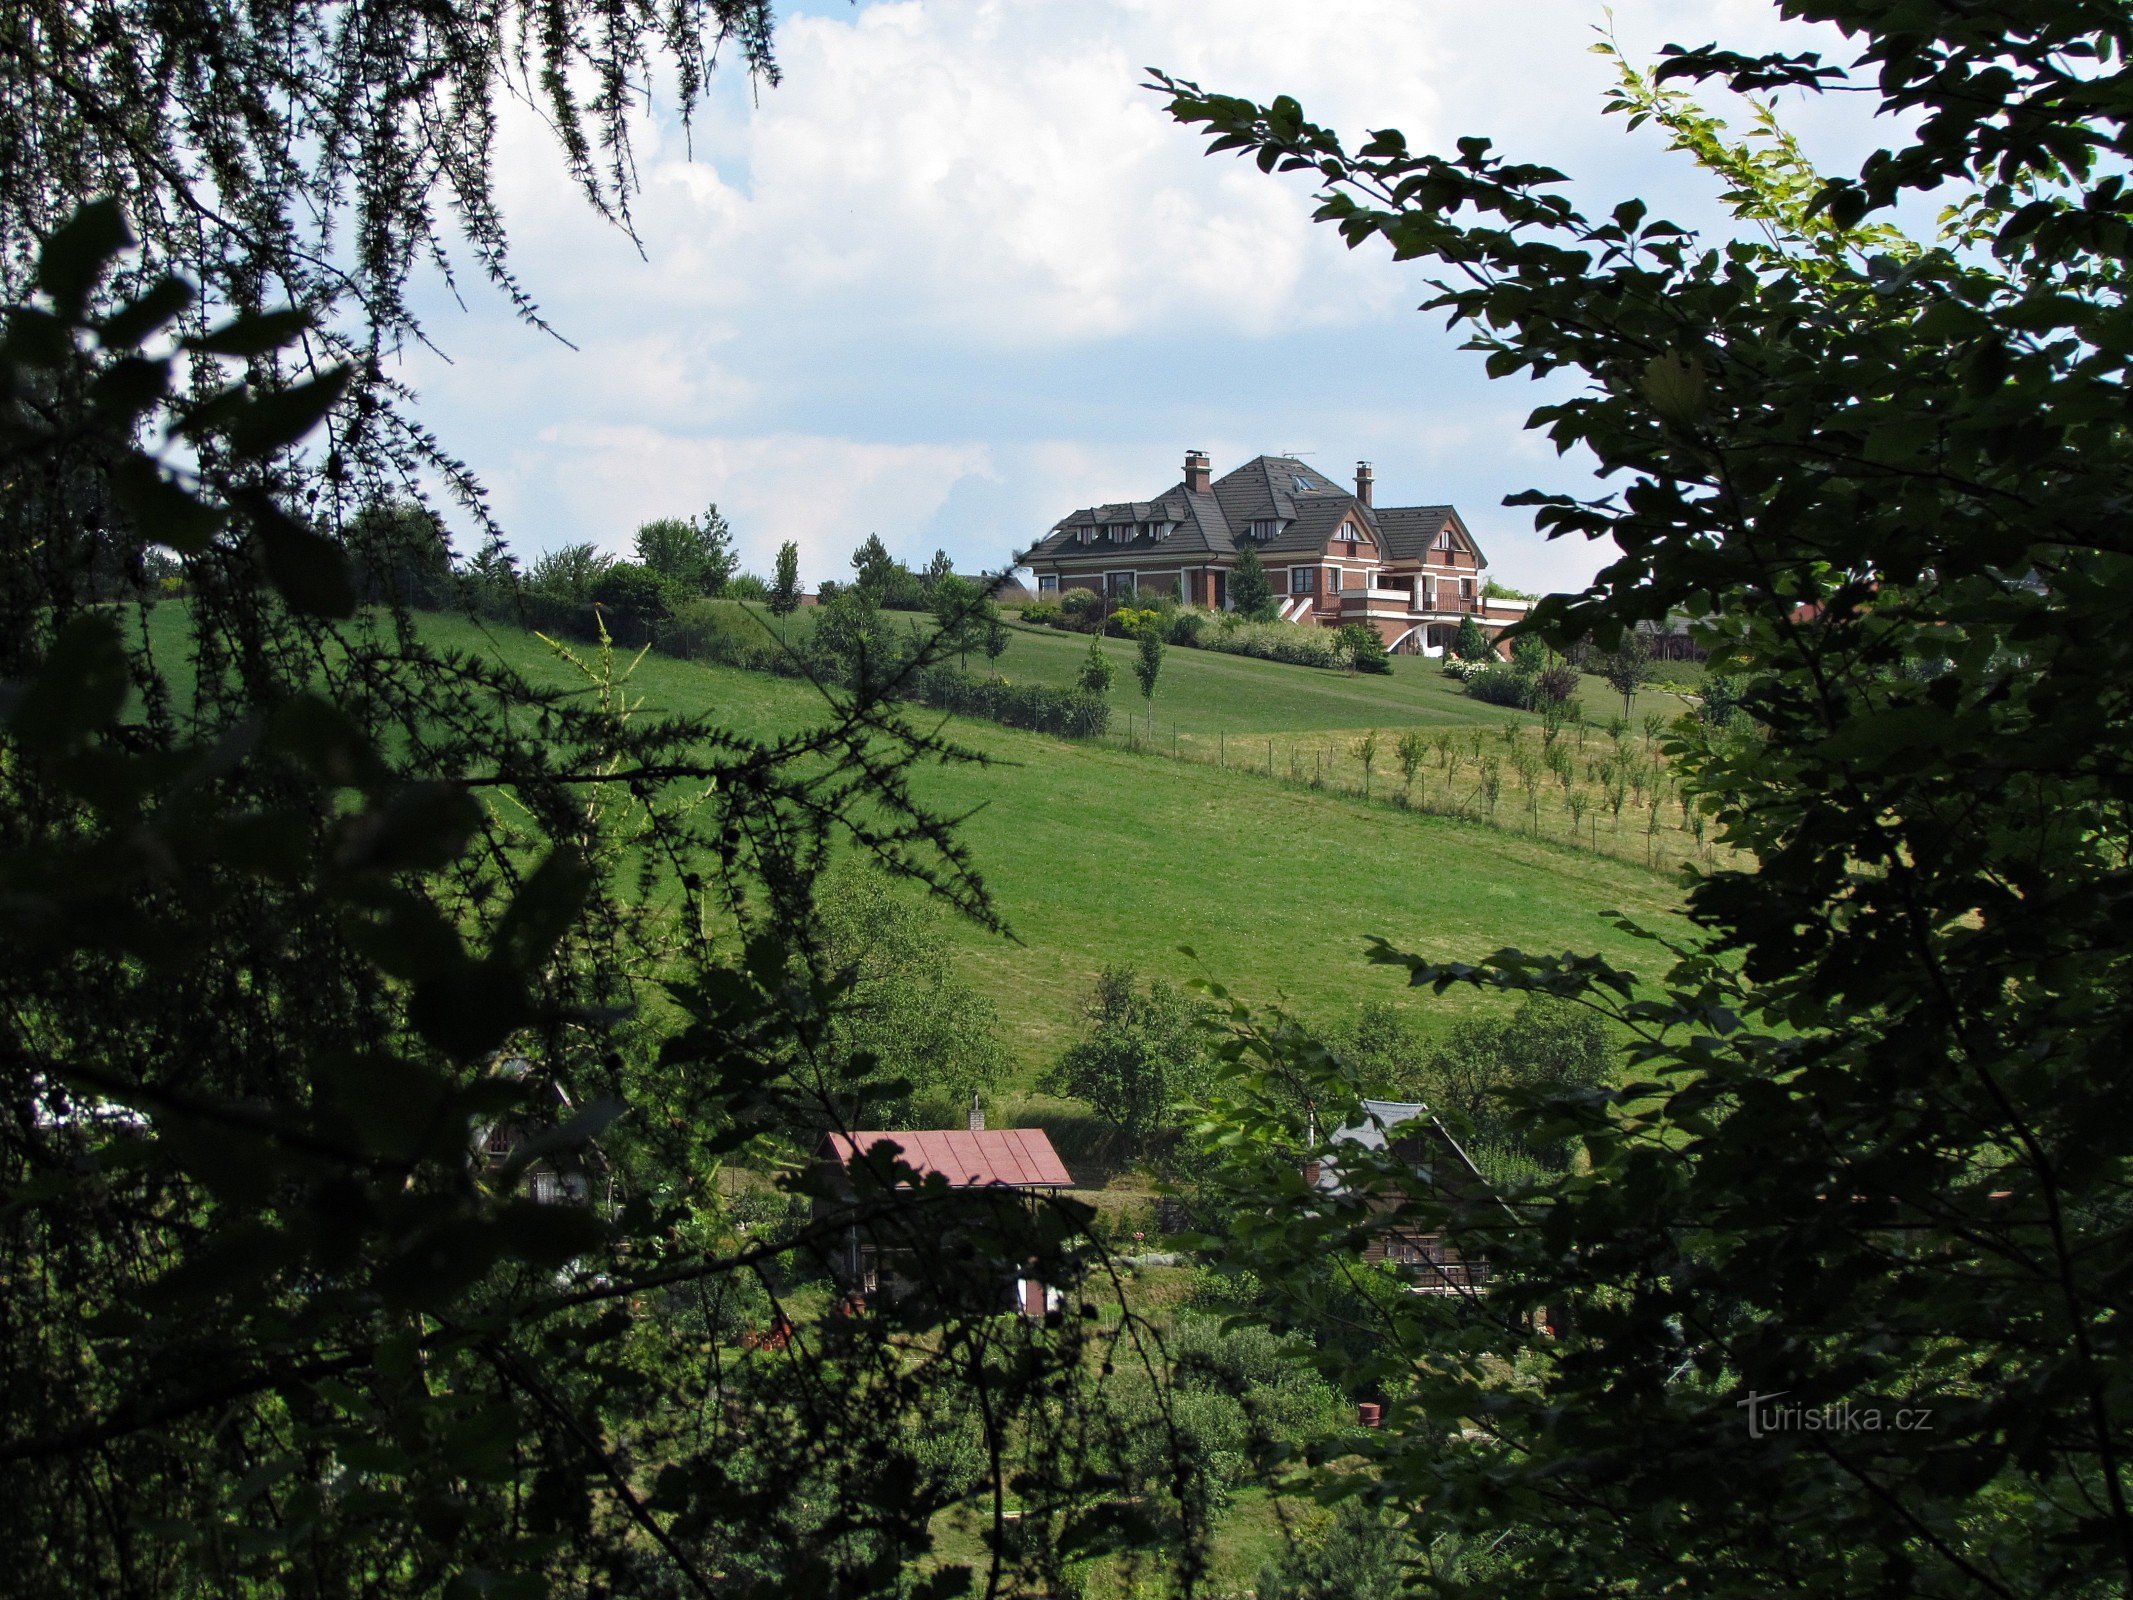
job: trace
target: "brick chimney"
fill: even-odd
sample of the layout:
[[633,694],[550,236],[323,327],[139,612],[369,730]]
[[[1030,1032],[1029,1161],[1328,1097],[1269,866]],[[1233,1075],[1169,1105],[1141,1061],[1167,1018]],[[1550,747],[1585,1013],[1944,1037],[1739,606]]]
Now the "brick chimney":
[[1197,449],[1188,449],[1184,463],[1184,475],[1185,485],[1189,493],[1202,494],[1209,491],[1211,481],[1209,460],[1205,453]]
[[986,1123],[981,1101],[978,1093],[974,1092],[968,1117],[968,1130],[974,1132],[985,1131]]
[[1370,463],[1366,461],[1359,461],[1356,466],[1355,481],[1355,497],[1365,507],[1372,506],[1373,473]]

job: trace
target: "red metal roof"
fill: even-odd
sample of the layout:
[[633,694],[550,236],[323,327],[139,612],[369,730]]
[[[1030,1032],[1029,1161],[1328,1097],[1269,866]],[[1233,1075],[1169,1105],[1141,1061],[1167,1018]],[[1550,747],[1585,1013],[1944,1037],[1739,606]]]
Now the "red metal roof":
[[900,1146],[901,1160],[924,1177],[939,1172],[952,1187],[1070,1187],[1072,1179],[1042,1129],[866,1131],[827,1135],[827,1151],[841,1164],[886,1142]]

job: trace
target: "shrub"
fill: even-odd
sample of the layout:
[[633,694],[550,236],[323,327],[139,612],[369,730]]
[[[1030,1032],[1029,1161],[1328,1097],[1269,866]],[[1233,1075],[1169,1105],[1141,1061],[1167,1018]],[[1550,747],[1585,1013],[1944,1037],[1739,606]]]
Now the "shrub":
[[1347,652],[1350,663],[1357,672],[1384,674],[1391,672],[1389,657],[1383,641],[1377,630],[1364,623],[1343,623],[1335,632],[1335,643]]
[[1505,665],[1485,665],[1466,679],[1466,694],[1490,704],[1521,709],[1532,709],[1537,693],[1536,680]]
[[1021,607],[1019,613],[1021,621],[1039,626],[1056,627],[1062,623],[1062,608],[1056,598],[1038,601]]
[[1558,662],[1543,669],[1534,678],[1537,699],[1536,703],[1556,704],[1560,705],[1569,702],[1579,686],[1580,674],[1566,663]]
[[1120,637],[1139,637],[1152,629],[1159,628],[1163,621],[1161,610],[1122,606],[1113,612],[1110,620]]
[[1282,622],[1253,622],[1229,614],[1219,632],[1203,636],[1201,648],[1306,666],[1336,668],[1345,664],[1345,658],[1332,633],[1316,627]]
[[1107,698],[1083,689],[1063,690],[1040,685],[1017,685],[1002,677],[977,678],[943,665],[921,671],[908,687],[907,698],[930,707],[1019,728],[1068,737],[1092,737],[1107,732],[1111,708]]
[[1489,639],[1474,616],[1470,614],[1463,617],[1450,648],[1452,654],[1469,661],[1485,660],[1494,654]]
[[1202,646],[1203,636],[1209,629],[1210,613],[1200,607],[1181,606],[1167,615],[1165,623],[1166,643],[1186,648],[1198,648]]
[[772,587],[766,580],[755,574],[743,572],[728,579],[720,592],[725,598],[759,604],[767,604],[772,598]]
[[1086,588],[1073,588],[1065,591],[1060,598],[1059,605],[1062,614],[1069,626],[1086,630],[1093,630],[1100,625],[1105,615],[1104,602],[1094,591]]
[[1099,697],[1107,697],[1112,685],[1114,670],[1111,663],[1104,653],[1097,638],[1092,637],[1078,675],[1077,688],[1082,693]]
[[663,654],[790,676],[802,676],[802,664],[740,606],[723,600],[699,599],[682,603],[657,631],[657,647]]

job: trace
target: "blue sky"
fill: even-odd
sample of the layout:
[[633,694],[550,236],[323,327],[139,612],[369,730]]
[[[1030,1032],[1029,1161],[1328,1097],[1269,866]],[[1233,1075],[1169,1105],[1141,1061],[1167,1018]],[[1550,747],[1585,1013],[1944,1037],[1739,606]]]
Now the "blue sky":
[[[1609,66],[1588,50],[1606,13],[1582,0],[1522,0],[1483,7],[1432,0],[1054,0],[815,0],[781,9],[779,87],[723,74],[685,146],[669,105],[641,121],[637,218],[644,256],[571,190],[547,129],[521,107],[503,118],[498,181],[519,272],[571,349],[515,322],[499,298],[468,286],[464,307],[432,284],[420,304],[444,357],[411,352],[404,362],[431,426],[479,475],[522,554],[581,539],[622,551],[639,520],[720,504],[755,570],[794,538],[808,582],[843,574],[850,549],[871,532],[916,563],[941,546],[965,569],[995,567],[1075,506],[1168,488],[1188,446],[1208,449],[1218,473],[1261,451],[1301,451],[1336,479],[1372,459],[1381,504],[1453,501],[1479,536],[1498,576],[1525,588],[1582,584],[1606,553],[1544,543],[1502,497],[1527,486],[1592,490],[1589,469],[1521,429],[1540,393],[1527,383],[1490,383],[1440,319],[1416,313],[1429,274],[1343,245],[1309,218],[1308,188],[1227,157],[1210,158],[1138,83],[1150,64],[1234,93],[1296,93],[1312,116],[1347,130],[1392,125],[1441,148],[1468,132],[1567,170],[1588,206],[1636,194],[1681,222],[1718,225],[1709,185],[1657,136],[1600,116]],[[1615,35],[1639,58],[1668,40],[1844,49],[1834,36],[1782,23],[1762,0],[1620,0]],[[1849,103],[1797,104],[1786,113],[1831,164],[1854,161],[1888,132],[1858,125]]]

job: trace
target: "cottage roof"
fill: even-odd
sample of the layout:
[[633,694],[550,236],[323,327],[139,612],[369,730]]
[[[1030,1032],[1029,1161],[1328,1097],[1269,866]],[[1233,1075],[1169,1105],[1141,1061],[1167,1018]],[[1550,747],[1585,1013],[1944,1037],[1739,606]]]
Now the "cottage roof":
[[[1361,1102],[1362,1120],[1346,1125],[1330,1134],[1329,1144],[1347,1144],[1375,1152],[1384,1152],[1398,1139],[1421,1133],[1425,1138],[1433,1133],[1437,1142],[1455,1158],[1456,1168],[1478,1178],[1479,1172],[1466,1152],[1443,1126],[1426,1103],[1366,1099]],[[1319,1164],[1314,1181],[1318,1188],[1333,1193],[1345,1193],[1349,1187],[1337,1160],[1330,1158]],[[1397,1131],[1410,1122],[1426,1124],[1405,1134]]]
[[843,1163],[889,1144],[900,1147],[901,1160],[925,1178],[938,1172],[953,1187],[1061,1188],[1071,1186],[1071,1178],[1043,1129],[1003,1129],[995,1130],[866,1130],[826,1135],[824,1152]]

